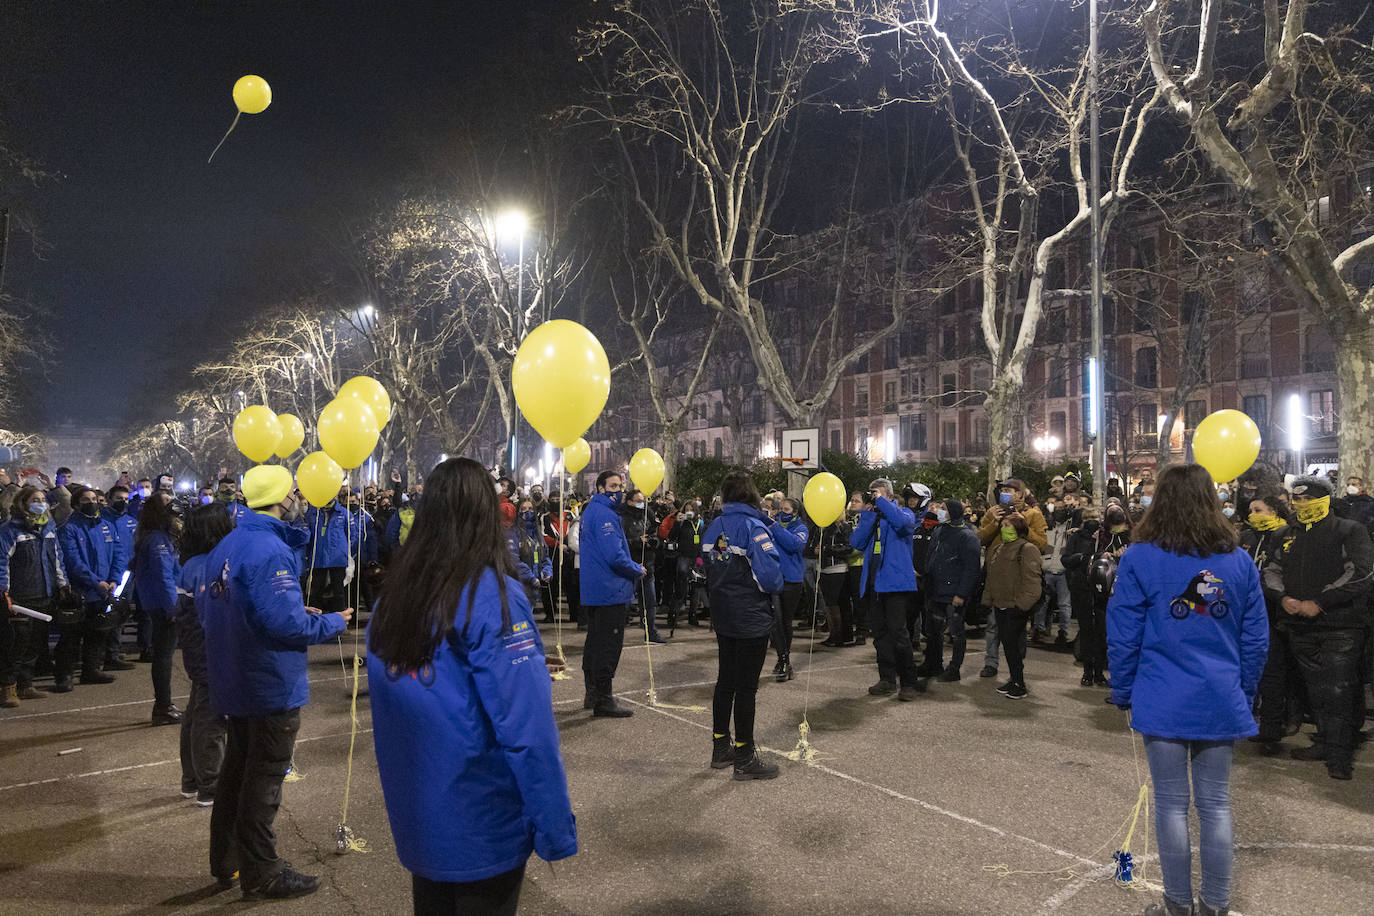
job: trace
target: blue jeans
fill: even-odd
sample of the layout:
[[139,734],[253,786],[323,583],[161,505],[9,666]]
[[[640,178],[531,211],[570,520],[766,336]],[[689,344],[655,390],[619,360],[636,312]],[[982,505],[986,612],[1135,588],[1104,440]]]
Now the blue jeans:
[[[1071,617],[1071,603],[1069,590],[1065,574],[1061,573],[1045,573],[1043,578],[1046,591],[1053,595],[1057,609],[1059,631],[1066,634]],[[1049,632],[1049,601],[1045,601],[1035,615],[1034,630],[1041,632]]]
[[1220,909],[1228,907],[1233,854],[1233,832],[1229,790],[1229,775],[1233,753],[1233,742],[1193,741],[1143,736],[1154,787],[1157,837],[1165,896],[1176,903],[1192,904],[1191,852],[1188,824],[1190,797],[1189,765],[1191,760],[1192,800],[1197,810],[1200,827],[1201,898],[1209,907]]

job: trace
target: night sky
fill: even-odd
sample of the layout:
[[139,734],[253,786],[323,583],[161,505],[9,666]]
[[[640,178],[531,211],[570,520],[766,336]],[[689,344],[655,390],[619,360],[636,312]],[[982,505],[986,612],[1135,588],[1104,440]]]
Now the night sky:
[[[46,308],[57,351],[34,416],[37,422],[115,423],[141,399],[171,396],[155,384],[175,367],[201,358],[198,343],[228,332],[227,315],[252,295],[255,266],[318,243],[320,228],[420,166],[429,138],[453,132],[457,114],[494,81],[523,79],[523,61],[550,48],[548,14],[557,1],[345,2],[6,2],[0,5],[0,127],[9,143],[64,177],[35,189],[7,183],[0,190],[5,204],[32,216],[45,248],[38,259],[27,236],[12,232],[5,288]],[[233,119],[232,84],[249,72],[271,83],[273,102],[264,114],[244,117],[210,165],[205,160]]]

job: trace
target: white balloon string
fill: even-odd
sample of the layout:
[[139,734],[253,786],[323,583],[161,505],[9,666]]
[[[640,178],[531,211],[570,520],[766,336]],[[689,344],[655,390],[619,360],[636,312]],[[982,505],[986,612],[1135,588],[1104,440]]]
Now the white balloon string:
[[240,110],[236,115],[229,129],[214,149],[207,160],[207,164],[212,161],[214,156],[220,149],[227,138],[236,126],[242,113]]

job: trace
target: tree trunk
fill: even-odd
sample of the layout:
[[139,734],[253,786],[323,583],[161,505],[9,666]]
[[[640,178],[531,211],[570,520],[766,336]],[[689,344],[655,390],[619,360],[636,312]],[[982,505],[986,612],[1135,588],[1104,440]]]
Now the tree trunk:
[[1340,472],[1342,476],[1360,476],[1367,479],[1374,468],[1374,326],[1365,321],[1363,328],[1347,326],[1343,333],[1334,335],[1339,342],[1336,362],[1340,407],[1338,432]]
[[664,493],[675,488],[676,464],[678,457],[677,443],[684,420],[680,419],[664,421],[656,444],[665,466],[662,488]]
[[1179,414],[1180,406],[1175,399],[1166,407],[1164,413],[1165,418],[1159,433],[1156,451],[1157,472],[1169,465],[1172,460],[1171,434]]
[[989,423],[988,477],[987,484],[989,494],[997,482],[1010,476],[1012,469],[1014,433],[1021,423],[1020,407],[1024,383],[1018,373],[1004,372],[998,375],[986,400],[985,407]]

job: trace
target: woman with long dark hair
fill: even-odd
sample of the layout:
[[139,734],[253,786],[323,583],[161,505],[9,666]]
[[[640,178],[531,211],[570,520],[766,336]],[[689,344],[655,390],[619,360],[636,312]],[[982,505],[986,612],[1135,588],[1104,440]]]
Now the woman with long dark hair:
[[174,619],[178,610],[177,584],[180,572],[179,543],[181,532],[181,512],[170,493],[159,491],[143,502],[135,535],[133,567],[133,578],[140,607],[149,617],[152,630],[152,651],[151,674],[155,697],[151,720],[153,725],[172,725],[181,721],[182,713],[171,701],[171,672],[177,642]]
[[367,632],[369,691],[379,772],[398,856],[413,877],[414,913],[515,913],[527,859],[532,851],[551,862],[577,853],[576,833],[552,710],[550,678],[528,597],[518,582],[502,525],[499,500],[487,471],[476,461],[455,457],[440,464],[430,473],[407,541],[398,552]]
[[1256,563],[1238,545],[1235,529],[1221,511],[1209,473],[1199,465],[1174,465],[1161,472],[1153,499],[1120,562],[1108,611],[1109,655],[1113,674],[1110,701],[1132,713],[1131,727],[1143,736],[1156,798],[1156,825],[1165,899],[1146,911],[1154,916],[1193,914],[1188,816],[1190,794],[1200,822],[1201,891],[1197,913],[1207,916],[1228,912],[1233,849],[1229,780],[1234,741],[1258,733],[1251,710],[1268,651],[1268,621]]

